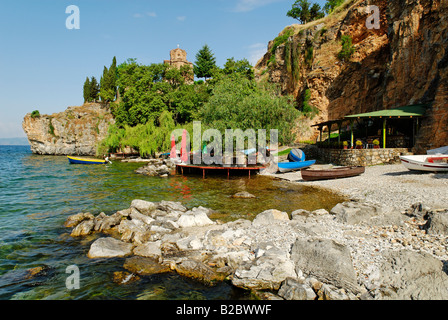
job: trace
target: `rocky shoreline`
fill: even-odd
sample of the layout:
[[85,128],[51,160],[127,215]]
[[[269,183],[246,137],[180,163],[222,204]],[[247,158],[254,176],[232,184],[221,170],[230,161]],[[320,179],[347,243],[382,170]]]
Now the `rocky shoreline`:
[[402,211],[385,209],[377,205],[362,200],[345,202],[337,205],[329,212],[323,209],[311,212],[299,209],[289,213],[271,209],[259,213],[252,221],[243,219],[225,223],[208,218],[212,210],[202,207],[188,209],[178,202],[164,201],[157,203],[135,199],[128,208],[108,216],[102,213],[96,216],[89,213],[81,213],[68,218],[64,226],[72,229],[71,236],[80,237],[93,233],[99,233],[100,237],[92,243],[87,254],[89,258],[127,257],[123,267],[128,271],[121,273],[116,282],[123,283],[137,279],[141,276],[157,273],[175,272],[209,285],[226,280],[236,287],[250,290],[262,299],[314,300],[403,299],[448,299],[448,277],[445,271],[445,266],[448,259],[448,209],[430,209],[419,203],[413,205]]

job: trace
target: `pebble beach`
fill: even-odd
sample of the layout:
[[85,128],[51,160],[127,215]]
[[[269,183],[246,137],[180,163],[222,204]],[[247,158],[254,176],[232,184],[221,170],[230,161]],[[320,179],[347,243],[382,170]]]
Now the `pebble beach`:
[[365,173],[359,176],[349,178],[333,180],[311,181],[306,181],[302,180],[300,172],[295,172],[270,175],[276,178],[283,179],[293,182],[321,188],[329,189],[334,192],[338,192],[351,199],[365,201],[379,205],[386,209],[397,209],[402,210],[409,207],[414,204],[419,202],[434,209],[445,208],[448,206],[447,202],[448,198],[448,173],[437,173],[410,171],[400,164],[395,164],[391,165],[383,165],[367,167]]

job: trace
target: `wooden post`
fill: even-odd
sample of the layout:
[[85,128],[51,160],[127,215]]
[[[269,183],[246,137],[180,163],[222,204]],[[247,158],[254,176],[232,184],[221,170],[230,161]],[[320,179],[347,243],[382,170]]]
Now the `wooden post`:
[[205,179],[205,169],[203,169],[203,179]]
[[355,146],[354,145],[354,139],[353,124],[353,120],[350,120],[350,124],[351,136],[351,147]]
[[340,144],[341,140],[341,129],[342,123],[340,122],[338,122],[338,144]]
[[383,123],[383,149],[387,148],[386,147],[386,132],[387,120],[388,119],[384,118]]

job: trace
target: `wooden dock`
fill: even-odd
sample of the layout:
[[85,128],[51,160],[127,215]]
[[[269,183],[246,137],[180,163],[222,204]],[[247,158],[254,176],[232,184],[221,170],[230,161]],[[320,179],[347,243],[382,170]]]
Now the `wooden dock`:
[[194,173],[201,172],[204,179],[207,171],[225,174],[226,172],[228,180],[230,177],[230,172],[242,173],[246,172],[250,179],[252,171],[258,171],[265,168],[265,166],[258,165],[241,167],[237,166],[210,166],[204,165],[182,164],[176,164],[176,171],[182,174],[187,173]]

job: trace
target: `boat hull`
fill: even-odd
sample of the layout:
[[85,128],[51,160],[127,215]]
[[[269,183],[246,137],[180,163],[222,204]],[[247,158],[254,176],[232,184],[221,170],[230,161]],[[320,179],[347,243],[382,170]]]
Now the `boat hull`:
[[104,164],[109,163],[105,160],[87,159],[73,157],[67,156],[68,159],[70,164],[86,164],[90,165],[97,164]]
[[298,170],[307,168],[315,164],[316,160],[308,160],[310,161],[294,162],[281,162],[277,164],[278,166],[278,170],[282,173],[293,171],[297,171]]
[[365,172],[365,167],[358,166],[360,167],[344,167],[336,168],[325,170],[312,170],[306,169],[301,171],[302,179],[306,181],[326,180],[335,179],[345,178],[357,176]]
[[440,172],[448,172],[448,163],[444,163],[432,162],[427,161],[428,158],[434,158],[434,156],[428,155],[415,155],[413,156],[400,156],[403,166],[410,170],[417,171]]

